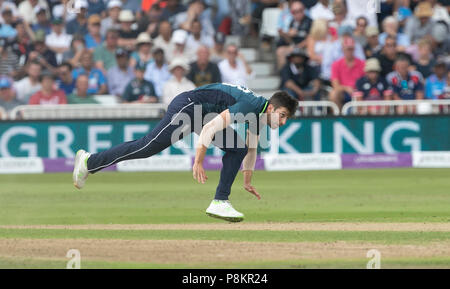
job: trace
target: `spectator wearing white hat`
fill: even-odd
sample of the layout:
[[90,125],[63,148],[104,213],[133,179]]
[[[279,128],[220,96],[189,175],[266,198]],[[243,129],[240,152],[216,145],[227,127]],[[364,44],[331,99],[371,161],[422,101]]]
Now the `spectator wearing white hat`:
[[189,62],[195,61],[196,57],[195,55],[195,51],[189,48],[186,44],[188,36],[188,32],[184,30],[180,29],[179,29],[175,31],[174,32],[172,36],[173,49],[169,55],[168,54],[167,59],[173,59],[179,57],[184,58]]
[[169,71],[171,72],[172,76],[165,84],[163,88],[163,93],[162,102],[167,105],[179,94],[183,92],[192,90],[196,88],[194,84],[189,80],[185,77],[189,70],[189,66],[187,60],[181,57],[177,57],[172,60],[169,65]]
[[119,15],[120,26],[119,35],[118,45],[122,47],[126,47],[128,49],[133,50],[135,46],[136,42],[136,39],[138,35],[138,31],[134,29],[133,30],[133,25],[135,22],[135,18],[132,11],[130,10],[122,10]]
[[[3,11],[8,10],[10,10],[14,19],[16,19],[19,15],[18,9],[15,3],[14,2],[6,1],[0,1],[0,10],[3,14]],[[4,22],[4,18],[3,20],[1,13],[0,16],[0,24],[3,24]]]
[[79,34],[84,35],[88,33],[87,22],[88,22],[87,15],[88,2],[85,0],[76,0],[73,9],[79,12],[76,13],[76,18],[70,21],[66,24],[66,33],[73,35],[74,34]]
[[131,67],[135,67],[137,63],[141,63],[145,65],[147,65],[152,59],[152,54],[151,50],[152,50],[153,43],[150,37],[147,32],[141,32],[136,40],[136,44],[137,48],[136,51],[132,52],[130,60],[130,65]]
[[22,2],[21,2],[18,7],[18,12],[21,18],[26,22],[30,24],[36,24],[37,22],[36,12],[38,12],[34,9],[39,6],[46,10],[47,18],[51,17],[50,16],[48,9],[47,1],[43,0],[26,0]]
[[107,9],[108,16],[101,21],[101,28],[100,32],[103,37],[105,37],[106,36],[106,32],[110,29],[114,29],[119,30],[120,28],[119,15],[121,11],[122,6],[122,2],[119,0],[112,0],[108,2]]

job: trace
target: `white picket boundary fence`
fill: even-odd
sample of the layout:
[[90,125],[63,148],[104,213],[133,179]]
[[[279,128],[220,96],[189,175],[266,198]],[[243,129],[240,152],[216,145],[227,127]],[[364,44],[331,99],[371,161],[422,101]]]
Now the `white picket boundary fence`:
[[378,101],[352,101],[345,104],[342,109],[341,113],[343,116],[352,115],[383,115],[406,114],[414,114],[418,115],[431,114],[450,114],[450,99],[446,99],[444,100],[402,100],[384,101],[386,100]]

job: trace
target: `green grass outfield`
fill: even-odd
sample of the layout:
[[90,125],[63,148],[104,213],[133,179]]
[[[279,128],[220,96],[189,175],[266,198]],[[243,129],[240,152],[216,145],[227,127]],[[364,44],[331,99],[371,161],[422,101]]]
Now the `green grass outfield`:
[[[125,240],[221,240],[235,242],[334,242],[338,241],[390,245],[419,245],[431,246],[435,243],[449,247],[450,231],[330,231],[312,230],[308,231],[182,230],[96,230],[24,228],[8,228],[4,226],[52,224],[56,225],[87,224],[138,224],[221,223],[221,221],[207,217],[204,212],[213,197],[219,177],[219,172],[208,171],[208,184],[202,185],[195,183],[190,172],[126,173],[100,173],[90,177],[85,188],[80,191],[72,187],[71,174],[0,175],[0,227],[0,241],[15,239],[90,239]],[[253,184],[262,196],[260,202],[242,188],[242,176],[238,176],[230,198],[235,208],[246,215],[245,222],[319,222],[450,223],[450,169],[379,169],[375,170],[357,170],[294,172],[255,172]],[[365,256],[355,259],[314,259],[312,255],[310,259],[224,263],[211,262],[192,264],[188,262],[169,264],[146,262],[134,262],[91,260],[83,261],[84,268],[139,268],[234,267],[251,268],[255,267],[272,268],[359,268],[367,262]],[[63,256],[57,260],[26,256],[18,257],[4,256],[0,255],[0,268],[59,268],[68,260]],[[383,264],[392,268],[431,267],[441,267],[450,268],[450,254],[437,257],[410,257],[385,259]]]

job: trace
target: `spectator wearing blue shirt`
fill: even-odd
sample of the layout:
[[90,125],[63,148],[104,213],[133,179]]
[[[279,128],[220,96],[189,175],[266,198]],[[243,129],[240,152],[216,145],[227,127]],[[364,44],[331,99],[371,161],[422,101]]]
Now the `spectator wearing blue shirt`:
[[88,29],[89,33],[84,36],[85,41],[87,49],[94,50],[97,46],[101,45],[104,39],[101,35],[100,31],[101,21],[101,17],[97,14],[92,14],[88,19]]
[[88,50],[85,50],[82,54],[80,58],[81,67],[73,71],[73,77],[75,81],[80,74],[84,74],[88,75],[89,80],[88,89],[88,94],[103,94],[107,93],[106,79],[102,71],[98,69],[94,68],[94,65],[92,53]]
[[68,95],[72,94],[75,88],[76,84],[76,82],[72,74],[73,67],[72,66],[69,62],[64,62],[59,66],[57,71],[58,75],[58,77],[56,81],[56,83],[59,89],[64,91],[66,95]]
[[89,16],[91,15],[98,14],[102,14],[106,9],[105,1],[101,0],[87,0],[88,2],[88,8],[87,12]]
[[396,18],[392,16],[389,16],[384,19],[382,24],[383,28],[383,32],[379,36],[379,43],[383,46],[385,42],[388,35],[394,36],[396,38],[397,46],[397,50],[401,51],[405,51],[404,50],[411,45],[408,35],[401,33],[398,32],[399,28],[399,24]]
[[171,78],[171,74],[168,69],[168,65],[165,63],[164,52],[161,48],[156,48],[153,52],[153,57],[154,61],[148,64],[144,75],[144,79],[153,83],[157,97],[162,97],[163,88],[164,84]]
[[38,11],[36,13],[37,23],[32,25],[31,27],[34,33],[35,31],[41,30],[45,31],[46,35],[49,35],[51,32],[51,25],[49,20],[47,17],[47,13],[45,9],[45,8],[37,6],[37,8],[34,8]]
[[7,8],[2,11],[2,14],[3,22],[0,26],[0,37],[5,38],[12,38],[16,37],[17,33],[16,29],[13,28],[13,17],[11,9]]
[[74,5],[74,9],[75,9],[80,11],[76,14],[76,18],[70,21],[66,24],[66,33],[73,35],[75,34],[79,34],[84,35],[88,33],[87,24],[87,16],[88,2],[85,0],[77,0]]
[[131,80],[135,77],[133,68],[129,66],[129,52],[122,48],[118,48],[115,53],[117,65],[109,69],[107,73],[107,78],[109,94],[115,95],[121,97],[124,92],[127,85]]
[[426,79],[425,88],[425,97],[428,99],[440,99],[445,98],[446,78],[446,62],[439,58],[434,67],[434,73]]

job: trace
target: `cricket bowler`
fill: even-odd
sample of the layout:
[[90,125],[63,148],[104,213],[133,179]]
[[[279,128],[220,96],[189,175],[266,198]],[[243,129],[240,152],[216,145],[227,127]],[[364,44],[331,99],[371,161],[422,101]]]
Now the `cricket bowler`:
[[[298,106],[298,101],[285,92],[281,91],[275,93],[269,100],[257,95],[246,87],[220,83],[215,83],[199,87],[191,91],[184,92],[175,97],[169,105],[166,114],[153,130],[143,137],[133,141],[123,143],[101,152],[92,154],[80,149],[76,154],[73,175],[73,183],[79,190],[83,187],[88,176],[116,163],[126,160],[148,158],[162,151],[192,132],[199,134],[193,168],[193,178],[200,183],[204,184],[207,180],[207,176],[203,167],[203,162],[207,149],[211,143],[224,151],[219,183],[217,187],[214,199],[206,211],[206,215],[232,222],[238,222],[244,220],[244,215],[233,208],[229,200],[232,185],[242,163],[244,180],[244,188],[260,200],[260,195],[252,185],[251,181],[256,160],[258,139],[260,128],[266,125],[273,129],[283,126],[289,117],[293,116]],[[234,123],[247,123],[245,142],[230,125]],[[216,115],[210,121],[205,121],[212,113]]]

